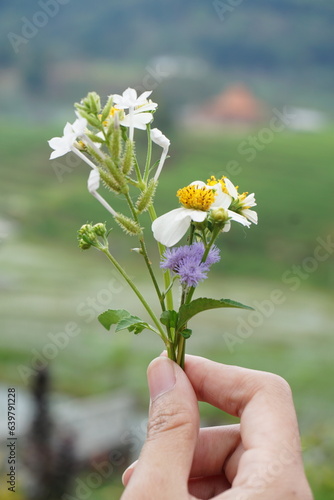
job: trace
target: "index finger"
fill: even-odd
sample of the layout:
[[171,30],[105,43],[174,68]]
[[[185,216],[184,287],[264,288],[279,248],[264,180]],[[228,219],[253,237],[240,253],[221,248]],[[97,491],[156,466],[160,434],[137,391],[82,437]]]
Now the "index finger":
[[273,451],[281,447],[284,442],[299,450],[300,446],[298,425],[290,388],[287,382],[279,376],[270,373],[217,363],[201,357],[186,355],[185,371],[200,401],[204,401],[230,414],[241,418],[241,436],[245,448],[253,448],[264,447]]

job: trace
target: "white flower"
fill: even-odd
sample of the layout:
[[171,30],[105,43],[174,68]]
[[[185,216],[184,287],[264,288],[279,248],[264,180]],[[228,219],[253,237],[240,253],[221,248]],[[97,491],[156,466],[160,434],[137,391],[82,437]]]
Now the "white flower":
[[250,208],[256,206],[255,195],[254,193],[249,194],[247,193],[239,194],[236,187],[234,185],[228,178],[223,178],[226,188],[228,192],[232,197],[234,201],[233,205],[233,209],[234,209],[240,214],[248,219],[251,223],[258,224],[258,215],[254,210],[250,210]]
[[153,119],[153,117],[152,113],[147,112],[143,112],[136,110],[132,111],[134,112],[129,112],[129,114],[124,117],[120,122],[121,125],[131,128],[134,128],[142,130],[146,130],[146,125],[150,123]]
[[77,138],[85,134],[85,130],[87,126],[87,121],[85,118],[79,117],[73,124],[67,123],[64,128],[62,137],[55,137],[48,141],[50,146],[54,151],[50,154],[50,159],[54,159],[64,155],[73,150],[74,144]]
[[164,135],[162,133],[159,129],[155,128],[150,131],[150,136],[152,141],[158,145],[163,148],[163,150],[154,178],[155,181],[157,181],[159,177],[165,161],[168,153],[168,151],[170,144],[170,140]]
[[144,92],[138,97],[135,89],[129,88],[124,91],[122,95],[115,94],[113,97],[114,107],[117,109],[129,109],[129,113],[120,121],[120,124],[129,128],[129,136],[130,140],[133,140],[134,128],[145,130],[147,125],[153,120],[153,114],[148,111],[154,111],[158,105],[147,99],[149,95],[151,95],[152,91],[148,91]]
[[99,172],[96,167],[95,169],[92,169],[89,176],[87,185],[89,193],[93,195],[104,207],[108,211],[115,217],[117,214],[115,211],[97,191],[99,189],[100,183],[100,176]]
[[[211,209],[218,208],[222,208],[226,210],[229,218],[238,222],[245,226],[249,226],[250,224],[245,217],[229,210],[232,200],[230,195],[223,192],[222,187],[220,183],[210,186],[201,181],[195,181],[188,186],[178,191],[177,194],[183,206],[177,209],[170,211],[154,220],[152,224],[152,229],[155,239],[164,245],[168,247],[175,245],[184,236],[192,222],[203,222],[207,217]],[[226,227],[225,231],[229,229],[230,225],[228,220]]]
[[151,95],[152,91],[148,91],[144,92],[137,98],[137,93],[135,89],[129,88],[123,92],[122,96],[117,94],[113,94],[113,101],[115,109],[127,109],[131,108],[142,107],[141,111],[146,111],[153,110],[157,107],[157,103],[149,102],[146,98]]
[[163,148],[169,148],[170,144],[170,140],[164,135],[162,133],[159,129],[155,128],[150,131],[150,136],[152,141],[158,145]]

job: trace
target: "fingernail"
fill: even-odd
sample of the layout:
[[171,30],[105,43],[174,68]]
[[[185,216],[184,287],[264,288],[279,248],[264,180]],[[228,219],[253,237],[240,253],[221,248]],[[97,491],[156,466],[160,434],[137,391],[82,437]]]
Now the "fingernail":
[[138,460],[137,460],[131,464],[124,472],[122,476],[122,482],[125,487],[129,481],[129,479],[136,466],[138,462]]
[[148,371],[148,382],[151,399],[153,401],[163,394],[171,390],[175,386],[176,380],[174,369],[174,363],[168,358],[161,357],[154,360],[150,365]]

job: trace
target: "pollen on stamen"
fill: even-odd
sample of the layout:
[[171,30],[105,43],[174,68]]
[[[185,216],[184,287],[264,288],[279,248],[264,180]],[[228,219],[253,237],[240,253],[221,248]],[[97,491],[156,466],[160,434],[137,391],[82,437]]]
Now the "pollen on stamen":
[[189,185],[177,191],[177,195],[181,204],[187,208],[199,210],[208,211],[215,199],[216,194],[214,190],[209,189],[205,186],[201,187],[194,185]]

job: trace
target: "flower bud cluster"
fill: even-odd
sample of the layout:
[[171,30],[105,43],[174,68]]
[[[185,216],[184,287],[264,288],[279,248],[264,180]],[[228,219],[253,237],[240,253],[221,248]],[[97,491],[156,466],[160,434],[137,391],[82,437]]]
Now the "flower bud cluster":
[[84,250],[88,249],[92,246],[97,247],[101,247],[101,241],[98,239],[102,237],[104,245],[106,242],[107,232],[106,225],[102,223],[98,223],[94,225],[87,223],[80,228],[78,232],[78,237],[79,247]]

